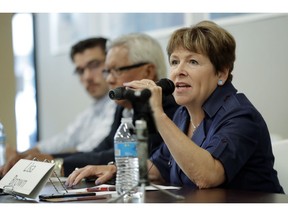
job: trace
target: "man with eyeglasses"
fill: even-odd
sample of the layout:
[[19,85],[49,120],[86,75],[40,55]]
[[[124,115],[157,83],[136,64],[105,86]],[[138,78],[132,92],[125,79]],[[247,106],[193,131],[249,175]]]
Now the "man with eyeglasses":
[[[124,85],[122,84],[133,80],[149,79],[155,81],[155,82],[163,78],[167,77],[166,64],[163,51],[159,43],[153,38],[145,34],[137,33],[124,35],[114,40],[108,48],[105,64],[105,69],[102,71],[111,90]],[[129,100],[114,100],[118,104],[116,111],[113,124],[109,135],[91,152],[75,154],[65,158],[64,159],[63,167],[65,176],[69,176],[73,171],[77,172],[78,169],[87,165],[105,165],[114,160],[114,136],[119,125],[122,117],[133,117],[133,108]],[[163,107],[167,115],[171,118],[178,107],[172,95],[163,98]],[[162,139],[158,132],[149,133],[149,154],[155,151],[159,146],[162,141]]]
[[35,157],[39,160],[47,159],[53,161],[58,169],[57,174],[61,175],[60,171],[61,169],[64,157],[76,152],[88,152],[93,150],[108,134],[114,119],[114,115],[116,106],[115,102],[110,99],[108,95],[109,87],[102,73],[104,66],[106,55],[106,48],[107,38],[98,37],[96,38],[89,38],[78,42],[71,48],[70,57],[76,68],[74,72],[78,77],[81,83],[88,93],[95,101],[85,110],[62,132],[48,139],[40,141],[34,148],[22,153],[18,153],[15,151],[11,157],[7,159],[7,163],[2,167],[0,169],[0,176],[3,175],[21,158],[32,159]]

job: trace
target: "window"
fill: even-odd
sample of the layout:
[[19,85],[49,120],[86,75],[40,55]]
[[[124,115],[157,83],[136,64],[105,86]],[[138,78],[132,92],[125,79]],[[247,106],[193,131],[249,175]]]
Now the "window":
[[34,41],[33,14],[14,14],[12,21],[13,49],[14,55],[14,63],[16,82],[17,90],[16,88],[15,109],[16,120],[17,140],[17,151],[24,151],[34,146],[38,139],[37,122],[37,114],[36,91],[34,54]]
[[111,35],[118,37],[119,35],[134,32],[144,32],[162,29],[178,26],[184,25],[185,19],[185,14],[181,13],[113,13],[109,14],[103,14],[103,30]]

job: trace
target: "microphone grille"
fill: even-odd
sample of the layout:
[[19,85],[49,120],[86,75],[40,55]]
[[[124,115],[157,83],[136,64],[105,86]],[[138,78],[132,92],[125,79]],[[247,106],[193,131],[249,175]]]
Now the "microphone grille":
[[108,96],[109,94],[110,99],[117,100],[125,99],[123,97],[123,95],[125,91],[125,87],[118,87],[114,89],[109,91]]

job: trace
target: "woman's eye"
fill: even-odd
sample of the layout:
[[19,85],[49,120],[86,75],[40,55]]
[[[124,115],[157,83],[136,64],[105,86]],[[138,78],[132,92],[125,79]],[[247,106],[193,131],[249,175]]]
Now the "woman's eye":
[[195,60],[193,59],[188,62],[193,65],[195,65],[199,63]]
[[179,62],[176,60],[171,60],[170,63],[170,65],[175,65]]

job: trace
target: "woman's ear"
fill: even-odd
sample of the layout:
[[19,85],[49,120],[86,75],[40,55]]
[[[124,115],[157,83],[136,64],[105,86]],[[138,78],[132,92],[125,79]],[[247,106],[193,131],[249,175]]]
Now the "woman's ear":
[[223,68],[223,70],[219,71],[218,72],[218,85],[221,86],[225,84],[225,83],[228,78],[229,74],[229,69],[227,68]]

